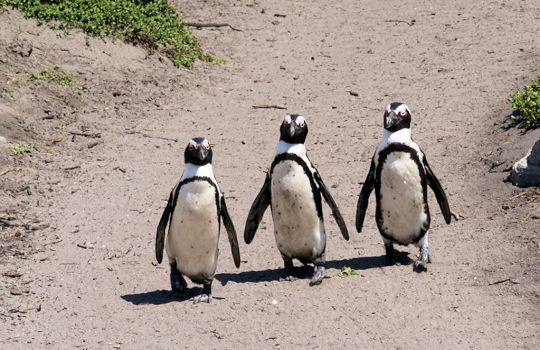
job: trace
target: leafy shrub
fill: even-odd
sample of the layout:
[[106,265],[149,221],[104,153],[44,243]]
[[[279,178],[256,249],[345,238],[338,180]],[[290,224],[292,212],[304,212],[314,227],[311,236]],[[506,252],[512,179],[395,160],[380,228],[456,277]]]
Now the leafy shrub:
[[534,128],[540,127],[540,74],[538,74],[537,79],[532,81],[531,85],[525,86],[524,92],[518,91],[507,100],[517,112],[512,117],[512,118],[524,123],[529,127]]
[[202,59],[209,62],[216,62],[217,58],[202,52],[196,40],[188,30],[184,23],[177,15],[176,9],[164,0],[73,0],[69,1],[53,0],[0,0],[0,7],[9,5],[20,10],[28,17],[36,18],[39,24],[51,21],[56,21],[56,28],[67,31],[72,28],[80,28],[90,35],[104,37],[122,38],[128,42],[141,44],[147,49],[153,51],[163,46],[162,52],[171,59],[176,66],[182,65],[190,68],[195,59]]

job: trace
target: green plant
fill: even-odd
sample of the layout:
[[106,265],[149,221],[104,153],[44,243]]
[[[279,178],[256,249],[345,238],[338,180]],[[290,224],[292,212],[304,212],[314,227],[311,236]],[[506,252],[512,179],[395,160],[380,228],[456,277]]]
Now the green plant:
[[36,81],[39,83],[46,81],[54,83],[58,85],[73,86],[77,85],[79,83],[74,79],[72,74],[67,72],[63,69],[58,66],[51,67],[53,68],[47,67],[43,68],[38,73],[29,73],[29,80]]
[[540,126],[540,74],[538,74],[537,79],[532,81],[531,85],[525,86],[524,92],[518,91],[508,99],[508,101],[516,111],[512,118],[520,122],[524,123],[529,127],[535,128]]
[[46,22],[55,21],[53,25],[57,29],[65,31],[71,28],[80,28],[89,35],[100,37],[122,38],[128,42],[141,45],[151,52],[158,50],[171,59],[177,67],[181,65],[190,67],[197,58],[214,64],[217,60],[214,56],[202,52],[196,40],[191,34],[184,23],[178,16],[175,8],[165,0],[73,0],[69,1],[23,0],[0,0],[0,7],[9,5],[20,10],[28,17],[36,18],[39,24]]
[[338,275],[340,277],[346,277],[356,275],[358,275],[358,272],[355,270],[349,267],[342,267],[341,270],[340,274],[339,272]]
[[19,142],[20,143],[9,145],[10,152],[11,151],[14,155],[18,155],[29,152],[33,149],[34,145],[33,143]]

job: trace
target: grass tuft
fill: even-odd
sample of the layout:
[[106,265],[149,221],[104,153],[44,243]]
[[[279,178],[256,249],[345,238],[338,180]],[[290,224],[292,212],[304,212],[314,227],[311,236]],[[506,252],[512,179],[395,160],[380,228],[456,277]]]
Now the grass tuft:
[[32,148],[33,150],[34,145],[33,143],[19,142],[20,143],[9,145],[9,147],[10,151],[15,155],[19,155],[25,153],[31,152]]
[[194,61],[198,59],[215,64],[219,60],[211,55],[203,52],[195,39],[177,14],[176,9],[165,0],[73,0],[69,1],[53,0],[46,1],[38,0],[0,0],[0,8],[9,5],[21,11],[28,17],[36,18],[39,24],[55,20],[55,28],[65,31],[74,28],[80,28],[89,35],[102,38],[104,37],[121,38],[128,42],[141,45],[151,52],[158,49],[162,52],[177,66],[191,67]]
[[508,99],[508,103],[510,103],[515,110],[515,112],[511,117],[521,123],[524,123],[527,127],[532,128],[540,127],[540,74],[538,74],[536,80],[532,81],[531,85],[525,86],[523,92],[518,90],[515,94]]
[[28,77],[30,81],[35,81],[39,83],[45,82],[45,81],[54,83],[58,85],[70,86],[74,86],[78,84],[77,80],[74,79],[72,74],[67,72],[63,69],[58,66],[51,67],[53,68],[48,67],[42,68],[39,72],[35,73],[30,73]]

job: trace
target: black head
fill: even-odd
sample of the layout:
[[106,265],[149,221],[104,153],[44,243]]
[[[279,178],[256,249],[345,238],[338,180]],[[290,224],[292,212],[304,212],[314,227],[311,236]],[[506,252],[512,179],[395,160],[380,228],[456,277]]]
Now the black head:
[[308,127],[304,117],[300,115],[294,114],[286,115],[280,127],[280,140],[284,141],[291,144],[304,143],[308,132]]
[[202,165],[211,164],[212,160],[212,150],[208,141],[206,138],[196,137],[191,139],[185,149],[184,156],[185,163],[191,163],[195,165]]
[[384,128],[389,131],[394,132],[406,128],[410,128],[411,118],[410,110],[404,103],[398,102],[393,102],[387,106],[383,117],[384,123]]

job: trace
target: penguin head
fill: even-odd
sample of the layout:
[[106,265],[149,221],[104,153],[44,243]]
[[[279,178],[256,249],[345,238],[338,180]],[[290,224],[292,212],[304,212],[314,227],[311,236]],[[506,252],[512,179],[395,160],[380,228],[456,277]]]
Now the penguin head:
[[286,115],[280,127],[280,140],[292,144],[304,143],[308,132],[308,127],[304,117],[300,115],[294,114]]
[[211,164],[212,160],[212,150],[210,145],[207,139],[202,137],[196,137],[191,139],[185,149],[184,156],[185,163],[191,163],[195,165],[202,165]]
[[411,118],[411,114],[409,108],[404,103],[398,102],[393,102],[386,107],[383,118],[384,122],[384,128],[389,131],[394,132],[406,128],[410,128]]

